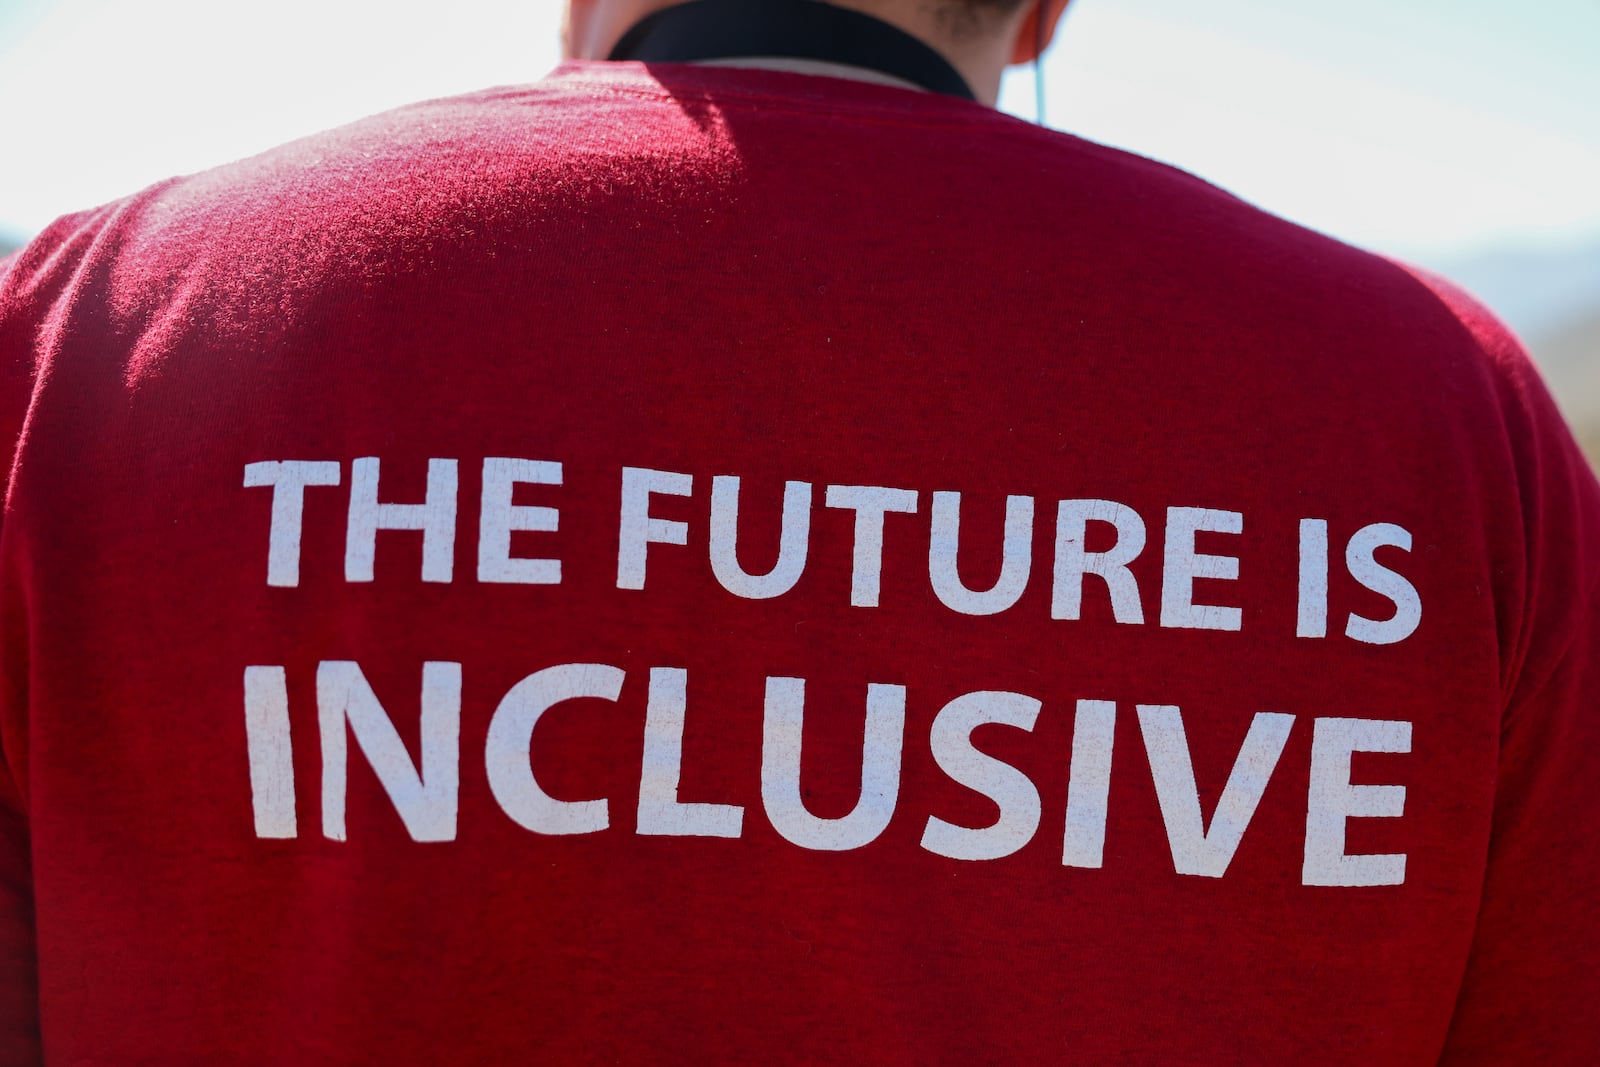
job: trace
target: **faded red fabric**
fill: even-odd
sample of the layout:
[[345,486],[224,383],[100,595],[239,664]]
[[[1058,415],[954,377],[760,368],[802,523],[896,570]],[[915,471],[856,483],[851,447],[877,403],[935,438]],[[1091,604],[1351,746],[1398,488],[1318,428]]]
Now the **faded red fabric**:
[[[415,105],[59,221],[0,274],[0,419],[10,456],[0,564],[4,635],[0,698],[0,991],[4,1060],[86,1063],[857,1062],[1573,1064],[1594,1062],[1600,823],[1600,493],[1528,361],[1498,324],[1444,286],[1266,215],[1179,171],[949,99],[869,84],[747,70],[573,63],[540,84]],[[777,579],[786,482],[807,486],[803,566],[789,589]],[[804,679],[800,779],[785,778],[787,679]],[[434,533],[370,528],[428,518],[364,506],[375,459],[380,504],[433,504]],[[1007,581],[998,594],[1008,497],[1030,498]],[[538,705],[540,672],[615,692]],[[315,463],[292,547],[284,471]],[[960,493],[957,586],[949,568],[949,496]],[[681,760],[672,757],[674,684],[683,687]],[[864,749],[885,774],[862,796]]]

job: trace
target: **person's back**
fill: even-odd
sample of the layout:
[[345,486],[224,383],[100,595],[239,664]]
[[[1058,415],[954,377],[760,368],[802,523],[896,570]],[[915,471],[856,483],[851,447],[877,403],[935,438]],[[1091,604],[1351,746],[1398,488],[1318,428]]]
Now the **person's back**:
[[[50,1062],[704,1061],[1435,1062],[1583,1062],[1596,940],[1594,747],[1600,688],[1600,494],[1522,354],[1483,313],[1404,270],[1276,220],[1182,173],[931,93],[769,71],[574,62],[540,85],[418,105],[63,221],[0,274],[6,439],[15,442],[0,558],[6,641],[1,731],[8,775],[8,1003],[41,1020]],[[38,1006],[25,1000],[37,927]]]

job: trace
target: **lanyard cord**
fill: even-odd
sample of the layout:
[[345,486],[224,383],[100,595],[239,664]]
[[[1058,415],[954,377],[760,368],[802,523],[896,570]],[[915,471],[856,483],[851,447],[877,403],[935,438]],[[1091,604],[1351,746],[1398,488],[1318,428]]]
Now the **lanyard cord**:
[[1043,55],[1046,43],[1045,22],[1045,0],[1037,0],[1035,15],[1035,34],[1034,83],[1036,103],[1036,125],[1046,126],[1046,98],[1043,69]]

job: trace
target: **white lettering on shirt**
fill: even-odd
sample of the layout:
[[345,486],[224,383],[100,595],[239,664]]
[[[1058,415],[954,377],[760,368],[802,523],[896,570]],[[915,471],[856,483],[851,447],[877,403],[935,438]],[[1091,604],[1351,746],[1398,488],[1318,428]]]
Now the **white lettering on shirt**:
[[423,532],[421,579],[426,582],[447,583],[452,581],[457,499],[457,461],[453,459],[429,459],[426,494],[423,504],[379,504],[379,458],[363,457],[353,461],[345,562],[345,580],[352,582],[373,582],[376,538],[378,530],[406,530]]
[[1116,709],[1115,701],[1081,699],[1076,702],[1062,863],[1066,866],[1096,868],[1102,867],[1108,808]]
[[749,599],[768,599],[780,596],[794,587],[803,572],[807,559],[813,486],[807,482],[786,481],[782,507],[782,523],[777,560],[766,574],[754,575],[744,570],[738,561],[737,543],[740,479],[734,476],[717,476],[712,481],[709,550],[711,566],[717,581],[734,595]]
[[1194,579],[1235,580],[1239,575],[1239,560],[1235,557],[1198,553],[1195,544],[1196,533],[1202,531],[1233,534],[1243,533],[1243,515],[1238,512],[1188,507],[1172,507],[1168,509],[1164,552],[1161,619],[1162,627],[1239,631],[1241,626],[1242,611],[1237,607],[1195,604],[1193,600]]
[[533,732],[540,718],[557,704],[582,698],[617,701],[624,681],[624,671],[614,666],[590,663],[573,663],[547,668],[527,676],[511,688],[496,707],[488,729],[485,751],[486,776],[492,792],[504,812],[522,827],[542,834],[561,835],[593,833],[609,826],[608,800],[564,801],[553,798],[540,787],[532,772],[530,748]]
[[1377,547],[1391,546],[1410,552],[1412,545],[1411,534],[1396,524],[1380,523],[1363,527],[1351,538],[1346,551],[1346,563],[1351,576],[1367,588],[1389,599],[1395,606],[1395,614],[1386,621],[1376,621],[1351,613],[1347,621],[1346,635],[1355,640],[1370,644],[1385,645],[1397,643],[1415,632],[1420,623],[1422,611],[1420,598],[1414,586],[1402,576],[1376,562],[1373,555]]
[[555,532],[559,524],[559,512],[554,507],[514,505],[512,501],[516,484],[561,485],[563,476],[561,463],[512,458],[490,457],[483,461],[477,577],[483,583],[559,584],[561,580],[561,562],[553,559],[513,558],[510,553],[512,531]]
[[248,464],[244,469],[244,487],[272,486],[273,492],[269,539],[267,584],[271,586],[298,587],[303,519],[304,491],[308,486],[336,486],[340,484],[341,470],[339,463],[322,461],[268,461]]
[[377,699],[358,664],[344,660],[320,663],[317,674],[317,700],[323,763],[322,815],[324,835],[331,840],[346,840],[347,733],[352,733],[412,838],[418,841],[451,841],[456,835],[462,666],[458,663],[428,662],[423,666],[421,700],[421,769],[414,765],[389,715]]
[[1225,873],[1262,796],[1289,737],[1294,717],[1286,714],[1262,712],[1256,714],[1214,812],[1209,830],[1204,825],[1190,751],[1178,707],[1140,704],[1137,711],[1158,800],[1169,841],[1175,870],[1181,874],[1220,878]]
[[805,806],[800,783],[805,681],[799,678],[769,677],[766,682],[761,770],[761,793],[765,809],[775,830],[787,840],[806,849],[838,851],[857,849],[875,840],[887,827],[897,803],[905,721],[905,687],[870,683],[867,694],[860,796],[855,808],[845,817],[831,819],[814,816]]
[[650,543],[687,545],[688,527],[685,522],[650,516],[650,497],[657,494],[688,497],[691,493],[693,480],[691,475],[643,468],[624,467],[622,473],[622,499],[619,528],[619,550],[617,576],[617,588],[642,590],[645,585],[647,550]]
[[995,824],[982,828],[967,828],[933,816],[928,820],[920,844],[926,851],[957,860],[991,860],[1010,855],[1027,845],[1036,831],[1041,817],[1041,801],[1036,787],[1020,770],[975,749],[969,735],[979,724],[996,723],[1031,732],[1042,706],[1039,700],[1018,693],[982,691],[959,696],[942,707],[931,726],[930,747],[935,762],[952,780],[995,801],[1001,811]]
[[[1109,591],[1115,622],[1140,625],[1144,619],[1138,585],[1128,565],[1143,551],[1146,541],[1146,528],[1142,518],[1131,508],[1112,500],[1060,500],[1058,508],[1051,618],[1075,620],[1080,617],[1084,574],[1094,574],[1104,581]],[[1116,530],[1116,542],[1105,551],[1091,553],[1086,550],[1087,525],[1091,520],[1109,524]]]
[[1351,756],[1353,752],[1410,753],[1412,729],[1411,722],[1345,718],[1319,718],[1314,725],[1302,884],[1320,886],[1375,886],[1404,884],[1407,856],[1403,854],[1345,854],[1346,824],[1349,818],[1399,818],[1403,813],[1407,791],[1403,785],[1351,785]]
[[735,838],[741,836],[744,808],[736,805],[705,803],[686,803],[679,800],[687,686],[687,670],[652,667],[650,675],[637,822],[638,834]]
[[1007,496],[1000,575],[991,588],[982,592],[969,589],[961,580],[958,564],[961,494],[941,491],[933,493],[929,559],[929,571],[932,588],[940,601],[953,610],[963,614],[978,616],[997,614],[1013,606],[1021,597],[1027,584],[1031,567],[1034,508],[1034,498],[1026,496]]
[[890,512],[910,514],[916,512],[918,495],[915,491],[871,486],[829,485],[826,490],[825,504],[829,507],[856,511],[850,604],[859,607],[877,607],[879,602],[885,514]]
[[288,711],[286,672],[282,666],[250,666],[244,672],[247,750],[255,831],[258,837],[289,839],[298,836],[294,794],[294,773]]

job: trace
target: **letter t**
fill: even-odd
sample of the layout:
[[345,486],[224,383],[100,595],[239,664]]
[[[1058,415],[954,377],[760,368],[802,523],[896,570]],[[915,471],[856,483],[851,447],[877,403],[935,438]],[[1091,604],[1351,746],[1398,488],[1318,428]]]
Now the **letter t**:
[[273,487],[273,493],[269,542],[267,585],[293,587],[298,585],[304,497],[304,489],[309,486],[338,486],[341,479],[340,463],[329,461],[266,461],[245,465],[243,487]]

